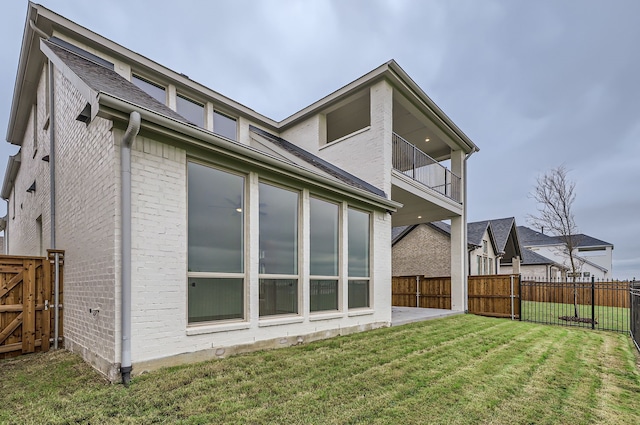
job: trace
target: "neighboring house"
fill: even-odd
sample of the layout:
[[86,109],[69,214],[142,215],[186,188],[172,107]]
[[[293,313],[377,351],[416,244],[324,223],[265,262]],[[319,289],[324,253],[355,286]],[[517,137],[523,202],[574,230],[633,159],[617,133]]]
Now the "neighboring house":
[[[600,240],[584,234],[578,234],[574,236],[576,244],[573,254],[577,262],[576,267],[580,277],[585,278],[594,277],[598,279],[608,279],[612,277],[612,260],[613,244]],[[572,270],[566,246],[559,236],[550,236],[524,226],[518,226],[517,230],[522,246],[548,259],[553,263],[566,269],[569,274]],[[527,275],[527,269],[522,267],[521,272],[523,276]]]
[[[392,231],[392,275],[397,276],[422,275],[430,277],[447,276],[450,265],[448,261],[451,232],[450,226],[442,221],[415,225],[394,227]],[[512,258],[521,256],[514,217],[467,223],[467,264],[470,275],[502,274],[501,263],[506,260],[510,263]]]
[[29,3],[7,134],[8,142],[21,147],[9,160],[0,195],[9,202],[4,236],[9,255],[43,255],[47,248],[65,249],[64,324],[65,348],[78,353],[112,380],[161,365],[216,357],[256,348],[277,347],[384,326],[391,323],[391,227],[451,219],[448,261],[452,284],[452,310],[466,310],[465,176],[466,160],[477,148],[394,61],[390,61],[279,123],[58,15],[40,5]]
[[[567,267],[537,253],[527,248],[521,248],[522,257],[519,266],[519,274],[525,278],[530,278],[542,280],[557,280],[565,277],[568,270]],[[506,261],[501,264],[502,273],[509,274],[514,272],[513,261]]]

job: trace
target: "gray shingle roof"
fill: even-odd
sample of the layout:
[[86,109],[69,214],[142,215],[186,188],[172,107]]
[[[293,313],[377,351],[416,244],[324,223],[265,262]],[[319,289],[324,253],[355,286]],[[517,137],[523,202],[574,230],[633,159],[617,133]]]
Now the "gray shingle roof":
[[[561,236],[550,236],[524,226],[518,226],[517,228],[519,240],[523,246],[555,245],[563,243]],[[609,246],[613,246],[613,244],[600,240],[584,234],[576,234],[574,236],[576,243],[575,247]]]
[[478,246],[482,246],[483,235],[487,230],[489,226],[489,221],[478,221],[480,222],[467,223],[467,240],[468,244]]
[[370,192],[379,196],[386,197],[385,192],[359,178],[326,161],[290,142],[277,136],[258,128],[250,125],[250,131],[258,134],[269,141],[313,166],[327,173],[341,181],[350,185]]
[[183,117],[162,103],[158,101],[130,82],[114,71],[71,52],[51,42],[45,41],[46,44],[56,56],[62,60],[67,67],[81,79],[91,88],[96,91],[105,93],[185,123],[189,122]]

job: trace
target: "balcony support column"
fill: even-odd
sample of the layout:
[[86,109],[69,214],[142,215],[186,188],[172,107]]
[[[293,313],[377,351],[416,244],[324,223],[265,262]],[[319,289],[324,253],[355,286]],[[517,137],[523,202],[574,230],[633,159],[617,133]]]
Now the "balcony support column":
[[468,262],[467,257],[468,254],[466,244],[467,237],[466,232],[467,228],[466,207],[466,163],[464,151],[459,150],[451,152],[451,162],[452,172],[459,176],[461,180],[460,184],[461,198],[463,205],[463,211],[462,215],[451,218],[451,303],[452,310],[459,311],[464,311],[468,310],[467,289]]

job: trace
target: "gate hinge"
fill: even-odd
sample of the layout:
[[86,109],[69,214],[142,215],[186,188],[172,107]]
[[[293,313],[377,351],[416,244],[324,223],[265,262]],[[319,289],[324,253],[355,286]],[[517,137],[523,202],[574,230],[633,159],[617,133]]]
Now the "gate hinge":
[[49,308],[49,300],[45,300],[44,303],[44,309],[46,312]]

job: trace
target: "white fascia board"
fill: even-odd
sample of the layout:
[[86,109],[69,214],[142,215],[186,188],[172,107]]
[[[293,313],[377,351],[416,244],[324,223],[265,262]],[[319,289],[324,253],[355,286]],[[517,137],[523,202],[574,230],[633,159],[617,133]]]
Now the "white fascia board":
[[[319,174],[305,168],[265,154],[250,146],[226,139],[193,125],[187,124],[142,107],[101,91],[97,96],[101,111],[105,118],[111,119],[118,118],[126,120],[131,111],[138,111],[142,118],[142,127],[148,127],[152,131],[163,133],[175,140],[197,147],[223,154],[228,157],[242,161],[254,166],[269,170],[295,179],[339,194],[359,201],[377,208],[393,212],[402,207],[400,203]],[[108,113],[107,109],[121,113],[120,115]]]
[[8,200],[11,192],[14,187],[15,180],[21,164],[21,151],[14,155],[9,157],[5,171],[5,175],[0,195],[3,199]]

